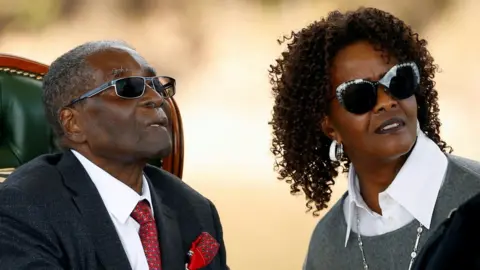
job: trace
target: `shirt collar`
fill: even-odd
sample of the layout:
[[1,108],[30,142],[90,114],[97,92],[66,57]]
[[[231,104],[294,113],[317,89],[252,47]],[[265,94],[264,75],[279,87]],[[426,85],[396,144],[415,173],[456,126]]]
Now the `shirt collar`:
[[127,221],[139,201],[146,199],[153,208],[149,186],[145,176],[143,176],[142,189],[142,194],[140,195],[128,186],[99,167],[75,150],[71,150],[83,166],[87,172],[97,189],[109,213],[115,217],[119,222],[124,223]]
[[[383,192],[386,193],[409,212],[413,217],[429,229],[437,197],[443,182],[448,163],[448,159],[435,143],[431,140],[422,132],[420,132],[413,150],[395,178],[388,188]],[[348,176],[348,197],[346,203],[348,203],[347,228],[345,243],[345,247],[348,241],[355,215],[358,207],[371,211],[361,197],[359,190],[358,182],[354,168],[350,165],[350,170]]]

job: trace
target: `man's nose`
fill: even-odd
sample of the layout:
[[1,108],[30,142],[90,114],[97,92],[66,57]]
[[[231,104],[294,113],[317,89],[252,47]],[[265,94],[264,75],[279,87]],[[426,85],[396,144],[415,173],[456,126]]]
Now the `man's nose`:
[[148,84],[146,84],[145,92],[144,95],[145,103],[151,104],[151,106],[153,106],[156,108],[161,107],[165,101],[165,98],[160,95],[155,89]]

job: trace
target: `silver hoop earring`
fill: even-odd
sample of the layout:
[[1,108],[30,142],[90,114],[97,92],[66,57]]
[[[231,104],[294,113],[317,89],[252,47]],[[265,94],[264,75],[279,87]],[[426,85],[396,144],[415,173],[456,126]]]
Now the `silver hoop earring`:
[[335,140],[333,140],[330,146],[329,152],[329,156],[332,162],[333,161],[340,161],[342,158],[344,153],[343,148],[343,144],[339,143]]

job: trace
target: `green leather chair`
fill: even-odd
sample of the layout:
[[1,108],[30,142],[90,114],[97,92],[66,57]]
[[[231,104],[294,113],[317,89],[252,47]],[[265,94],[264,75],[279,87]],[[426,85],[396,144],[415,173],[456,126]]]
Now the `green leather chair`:
[[[45,117],[41,96],[42,92],[41,88],[43,76],[48,70],[48,66],[34,61],[19,57],[0,54],[0,174],[9,168],[14,169],[40,155],[59,151],[55,144],[54,135]],[[162,160],[152,160],[150,164],[161,167],[181,178],[183,171],[184,148],[183,127],[180,112],[175,100],[171,99],[165,109],[171,124],[170,129],[173,141],[173,150],[170,156]]]

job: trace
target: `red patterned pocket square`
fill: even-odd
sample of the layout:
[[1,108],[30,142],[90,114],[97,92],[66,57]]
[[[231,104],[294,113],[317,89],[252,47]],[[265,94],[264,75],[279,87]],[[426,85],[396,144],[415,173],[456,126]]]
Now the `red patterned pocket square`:
[[190,261],[186,266],[186,270],[195,270],[200,269],[208,265],[213,259],[216,255],[220,246],[220,245],[210,234],[206,232],[202,232],[200,236],[193,242],[189,251],[188,254]]

